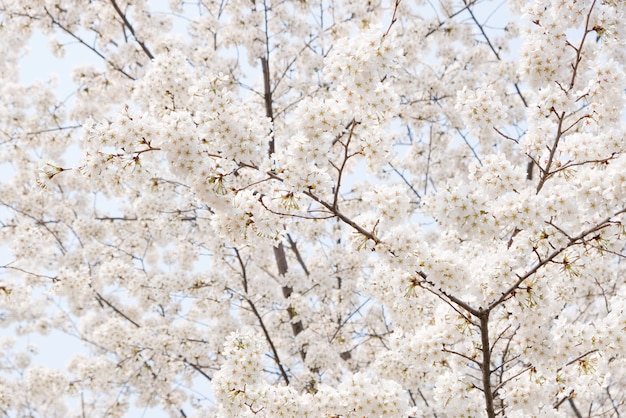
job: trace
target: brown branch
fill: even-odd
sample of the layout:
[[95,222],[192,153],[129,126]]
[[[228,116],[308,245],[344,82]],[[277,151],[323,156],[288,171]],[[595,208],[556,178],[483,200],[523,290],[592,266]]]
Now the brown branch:
[[110,222],[117,221],[136,221],[139,219],[137,218],[117,217],[96,217],[93,219],[97,220],[112,221]]
[[[510,324],[506,326],[505,329],[500,332],[494,341],[492,345],[492,347],[496,347],[495,346],[500,340],[504,338],[504,334],[510,329],[512,325]],[[516,329],[513,333],[514,336],[515,334],[517,330]],[[510,338],[509,341],[510,343]],[[508,343],[507,346],[508,348]],[[506,353],[506,348],[505,351]]]
[[[273,110],[273,105],[272,92],[270,78],[270,71],[268,58],[261,57],[264,85],[264,101],[265,105],[266,115],[270,120],[273,126],[274,119]],[[275,153],[275,136],[272,130],[270,141],[268,154],[271,155]]]
[[350,142],[353,137],[355,127],[358,123],[354,119],[351,121],[351,125],[348,137],[346,143],[344,144],[340,142],[344,149],[344,154],[342,163],[340,168],[331,163],[338,173],[337,183],[335,187],[333,199],[333,208],[337,209],[338,202],[338,198],[340,190],[342,177],[346,165],[349,158],[355,154],[350,155],[348,154]]
[[101,58],[114,69],[122,74],[131,80],[135,81],[136,79],[126,72],[120,67],[115,64],[95,48],[90,45],[77,35],[63,25],[44,7],[44,9],[54,25],[58,26],[61,30],[73,38],[81,44],[89,49]]
[[571,365],[581,360],[591,354],[595,353],[599,351],[598,349],[592,349],[580,355],[574,359],[565,364],[565,366],[558,368],[557,371],[558,372],[563,369],[563,368]]
[[243,285],[244,291],[247,295],[248,292],[248,282],[246,268],[245,264],[241,257],[239,250],[235,247],[233,248],[235,252],[236,256],[236,257],[240,265]]
[[401,0],[396,0],[395,3],[393,13],[390,24],[389,25],[386,31],[383,35],[384,39],[389,33],[394,24],[396,23],[397,19],[397,13]]
[[563,134],[562,128],[565,116],[565,112],[562,112],[559,116],[553,108],[554,113],[557,114],[558,121],[557,132],[552,147],[548,149],[550,149],[550,153],[545,167],[538,166],[541,172],[541,177],[537,186],[536,192],[537,194],[540,192],[548,178],[552,175],[550,171],[558,145]]
[[528,371],[533,369],[533,366],[527,366],[527,367],[523,369],[517,373],[511,376],[504,380],[499,384],[498,384],[494,390],[494,394],[506,384],[516,378],[520,376]]
[[276,348],[271,337],[267,328],[265,325],[262,317],[258,311],[255,305],[248,297],[244,296],[244,298],[252,310],[252,311],[258,320],[267,341],[273,354],[275,363],[276,363],[280,371],[281,376],[287,385],[290,383],[288,375],[282,364]]
[[619,404],[623,405],[623,400],[620,402],[619,403],[614,400],[610,392],[610,388],[608,385],[606,388],[606,392],[608,397],[610,401],[611,406],[612,406],[617,418],[620,418],[620,414],[618,409],[617,406],[621,405]]
[[[58,247],[62,254],[66,254],[67,251],[62,241],[55,232],[51,230],[48,224],[56,224],[61,222],[57,220],[46,220],[40,219],[17,207],[13,205],[8,204],[0,200],[0,205],[2,205],[33,220],[36,225],[41,226],[49,233],[50,233],[57,243]],[[67,171],[70,169],[62,169],[58,172]]]
[[287,238],[289,242],[290,246],[290,249],[294,252],[295,256],[306,275],[307,276],[311,275],[310,274],[299,251],[297,247],[297,243],[293,240],[290,234],[287,234]]
[[574,394],[574,390],[571,390],[569,394],[565,396],[560,400],[555,403],[553,407],[556,410],[566,401],[571,398]]
[[[11,265],[14,261],[12,262],[2,266],[0,266],[0,269],[9,269],[19,271],[28,275],[30,275],[36,277],[47,279],[53,282],[58,282],[60,279],[56,276],[50,276],[36,273],[30,272],[21,268],[12,266]],[[2,289],[0,290],[4,290],[6,289]]]
[[154,59],[154,56],[144,43],[138,39],[136,35],[133,27],[127,19],[125,15],[122,11],[117,4],[115,0],[109,0],[117,13],[123,21],[124,26],[128,28],[133,37],[140,46],[144,52],[150,59]]
[[195,364],[190,362],[184,358],[183,357],[183,362],[191,367],[196,371],[206,378],[207,380],[212,381],[212,378],[205,372],[201,369],[201,367]]
[[[266,56],[259,58],[261,59],[264,87],[264,100],[266,115],[270,120],[272,124],[272,130],[269,143],[268,156],[271,157],[275,152],[275,135],[273,129],[274,120],[270,65],[269,64],[270,55],[269,44],[268,7],[265,3],[265,38]],[[278,245],[273,247],[274,256],[277,266],[279,275],[284,277],[288,270],[287,259],[283,244],[279,243]],[[290,320],[293,335],[297,336],[304,330],[302,321],[292,321],[298,315],[293,307],[289,306],[287,310]],[[289,286],[282,286],[282,292],[285,299],[289,298],[293,292],[293,288]],[[306,353],[303,349],[300,349],[301,358],[304,360]]]
[[39,130],[37,131],[26,132],[25,134],[28,136],[37,135],[45,133],[61,131],[66,130],[77,129],[82,128],[82,125],[78,124],[80,125],[61,126]]
[[591,164],[607,164],[611,161],[617,158],[621,154],[613,153],[612,152],[611,156],[605,158],[593,160],[587,160],[578,162],[574,162],[570,161],[551,171],[550,175],[553,175],[562,171],[569,169],[573,167],[586,165]]
[[577,418],[583,418],[582,414],[580,412],[576,406],[574,401],[573,400],[573,396],[571,396],[568,398],[568,402],[573,411]]
[[455,303],[475,316],[478,316],[479,311],[473,308],[464,302],[458,299],[453,296],[448,294],[440,288],[435,291],[435,290],[425,286],[421,283],[426,283],[432,287],[436,287],[434,283],[426,279],[427,276],[422,272],[418,272],[419,275],[424,278],[423,282],[420,282],[419,286],[437,297],[447,304],[456,312],[462,317],[469,323],[477,327],[478,325],[451,303],[453,302]]
[[[247,302],[258,321],[273,354],[274,359],[280,371],[281,376],[287,385],[289,384],[289,377],[280,360],[279,354],[261,315],[252,301],[247,295],[248,293],[248,283],[245,263],[244,262],[237,248],[233,248],[234,250],[241,269],[241,273],[245,295],[240,295]],[[286,264],[285,266],[285,272],[286,270]]]
[[[391,168],[404,182],[416,196],[419,202],[420,199],[421,201],[421,196],[420,194],[406,178],[403,173],[401,173],[390,161],[388,164]],[[428,168],[427,166],[426,178],[427,180],[428,172]]]
[[569,86],[568,91],[574,87],[575,81],[577,75],[578,67],[582,59],[582,51],[587,35],[594,30],[589,28],[590,18],[593,10],[595,6],[596,0],[594,0],[591,5],[588,13],[586,17],[585,26],[585,30],[582,38],[578,47],[577,48],[572,45],[568,42],[567,44],[574,48],[576,52],[576,58],[575,63],[573,66],[573,71]]
[[478,162],[480,166],[483,166],[483,164],[475,149],[469,142],[466,135],[462,133],[460,129],[456,128],[457,133],[461,136],[465,143],[470,149],[474,157]]
[[[556,114],[558,119],[557,133],[553,145],[550,149],[550,153],[545,168],[539,167],[541,173],[541,177],[537,186],[537,195],[549,177],[550,177],[555,173],[551,171],[551,166],[560,140],[563,135],[582,120],[590,116],[586,115],[581,117],[567,128],[563,130],[563,124],[565,117],[565,112],[563,112],[559,115],[553,107],[552,112]],[[568,42],[566,43],[576,51],[576,55],[575,62],[572,66],[572,76],[569,85],[567,89],[563,88],[557,81],[557,83],[566,95],[573,89],[576,79],[580,63],[582,60],[582,51],[587,35],[592,31],[589,27],[591,15],[596,2],[596,0],[594,0],[586,17],[585,30],[582,38],[578,47],[575,46]],[[554,171],[558,172],[559,170]]]
[[491,351],[489,339],[489,310],[481,311],[479,315],[481,340],[482,346],[481,350],[482,352],[482,361],[481,365],[483,389],[485,400],[485,407],[488,418],[495,418],[494,403],[494,397],[491,384]]
[[[424,402],[427,407],[432,409],[424,396],[421,390],[418,387],[418,392],[420,396]],[[434,418],[438,418],[437,414],[433,411],[432,410],[433,416]]]
[[475,364],[480,367],[481,363],[475,359],[464,354],[453,350],[447,349],[444,344],[442,348],[442,352],[453,354],[458,356],[470,362]]
[[[567,128],[563,129],[562,134],[565,134],[577,125],[582,121],[586,119],[591,118],[591,115],[589,114],[585,114],[581,116],[577,118],[577,120],[570,124]],[[571,114],[567,116],[572,116]]]
[[[502,60],[498,52],[488,36],[484,29],[484,25],[478,22],[478,21],[472,10],[471,6],[477,2],[473,2],[469,3],[465,0],[464,3],[471,18],[475,24],[479,29],[481,33],[485,39],[488,45],[496,57],[498,61]],[[518,83],[513,83],[517,93],[523,103],[524,107],[528,107],[527,101],[523,95],[519,86]]]
[[314,194],[310,190],[303,193],[327,209],[332,213],[338,218],[351,227],[367,238],[378,244],[382,243],[373,233],[369,232],[346,216],[344,215],[331,204],[323,200]]
[[338,319],[338,326],[334,333],[329,340],[329,342],[332,342],[336,338],[340,331],[349,320],[361,310],[364,306],[370,302],[370,299],[368,298],[357,307],[345,317],[346,318],[340,321]]
[[519,287],[523,282],[533,275],[540,269],[550,262],[564,251],[572,246],[584,241],[587,236],[609,226],[611,219],[621,214],[626,213],[626,208],[624,208],[607,217],[601,222],[583,231],[576,236],[569,239],[568,243],[560,248],[556,249],[544,259],[540,259],[529,271],[522,275],[518,275],[518,280],[511,286],[501,294],[501,296],[487,307],[487,312],[492,310],[510,297]]
[[96,296],[96,300],[101,303],[103,303],[113,310],[116,313],[128,321],[133,325],[138,328],[141,328],[141,326],[127,315],[110,302],[105,298],[97,291],[92,287],[93,290]]
[[[325,212],[320,210],[320,212],[327,214],[326,216],[309,216],[292,213],[284,212],[280,212],[270,208],[266,204],[262,198],[266,196],[261,196],[258,201],[264,209],[271,213],[275,215],[289,217],[294,218],[314,220],[322,220],[327,219],[334,218],[334,215],[329,215]],[[315,212],[311,209],[308,209],[307,212],[311,213]]]
[[[460,14],[473,5],[477,3],[478,0],[473,0],[468,4],[464,7],[453,13],[448,15],[447,18],[449,20],[455,17]],[[429,30],[424,36],[424,38],[426,38],[433,34],[443,26],[446,22],[445,20],[440,22],[439,23],[436,27],[435,27]]]
[[[508,359],[507,359],[501,362],[501,364],[492,369],[492,373],[497,371],[498,370],[502,371],[504,370],[504,366],[514,361],[519,359],[522,355],[520,354]],[[507,344],[502,354],[502,355],[503,360],[507,354],[508,356],[508,353],[510,345],[511,338]],[[492,356],[493,354],[493,345],[492,343]],[[494,392],[495,394],[495,389]]]

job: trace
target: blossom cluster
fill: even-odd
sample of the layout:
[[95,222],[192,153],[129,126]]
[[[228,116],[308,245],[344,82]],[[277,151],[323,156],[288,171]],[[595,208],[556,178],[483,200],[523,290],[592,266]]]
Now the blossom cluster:
[[[11,416],[126,416],[136,408],[179,416],[399,417],[418,416],[569,416],[577,410],[605,417],[625,414],[625,322],[626,172],[624,108],[626,3],[621,1],[510,1],[499,9],[489,2],[441,2],[441,13],[407,1],[368,2],[353,0],[280,2],[240,0],[193,3],[173,0],[165,13],[149,1],[44,2],[4,1],[0,37],[7,61],[0,64],[0,89],[7,98],[0,106],[0,170],[7,170],[0,189],[0,256],[0,324],[16,338],[0,343],[0,408]],[[13,68],[32,33],[41,30],[57,56],[69,60],[77,47],[89,54],[74,70],[72,99],[57,95],[55,80],[23,86]],[[33,335],[68,337],[82,348],[64,364],[40,365],[36,350],[23,343]]]

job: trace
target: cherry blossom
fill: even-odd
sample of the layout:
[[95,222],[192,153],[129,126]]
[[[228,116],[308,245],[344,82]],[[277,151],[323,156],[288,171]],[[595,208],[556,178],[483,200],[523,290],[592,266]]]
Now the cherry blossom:
[[[625,330],[626,167],[624,122],[626,2],[612,0],[475,2],[462,0],[433,2],[328,0],[193,2],[0,0],[1,76],[0,131],[0,273],[0,412],[6,416],[55,417],[165,415],[176,417],[412,417],[423,416],[520,417],[621,416],[625,411]],[[42,67],[40,81],[24,82],[16,70],[37,33],[45,37],[51,54],[73,64],[70,88]],[[29,343],[65,338],[80,346],[62,365],[40,360],[48,347]]]

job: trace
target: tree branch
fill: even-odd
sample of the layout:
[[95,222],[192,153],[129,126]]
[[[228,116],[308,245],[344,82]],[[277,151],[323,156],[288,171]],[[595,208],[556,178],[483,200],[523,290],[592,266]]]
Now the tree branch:
[[601,222],[583,231],[576,236],[569,239],[567,244],[555,250],[545,258],[539,261],[528,271],[522,275],[518,275],[518,280],[511,286],[503,292],[501,296],[487,307],[488,312],[492,310],[499,305],[518,289],[521,284],[530,277],[564,251],[572,246],[584,241],[587,236],[609,226],[611,219],[621,214],[626,213],[626,208],[624,208],[607,217]]
[[252,310],[260,325],[267,341],[273,354],[274,360],[278,367],[285,384],[289,385],[290,381],[287,373],[281,362],[278,352],[275,346],[267,328],[264,323],[263,319],[256,307],[254,303],[245,295],[244,298]]
[[144,52],[150,59],[154,59],[154,56],[144,43],[138,39],[136,35],[133,27],[117,4],[115,0],[110,0],[110,1],[116,12],[120,17],[125,27],[127,27],[135,40],[140,46]]
[[44,9],[49,17],[50,17],[53,24],[57,26],[63,31],[81,44],[89,49],[101,58],[114,69],[122,74],[131,80],[135,81],[136,79],[129,74],[121,68],[116,65],[110,60],[103,55],[103,54],[93,47],[85,42],[84,40],[61,24],[48,10],[45,6]]
[[480,329],[482,348],[481,346],[482,356],[482,362],[481,366],[483,389],[485,400],[485,406],[488,418],[495,418],[494,403],[494,398],[491,383],[491,350],[489,338],[489,316],[490,310],[481,311],[479,316],[480,324]]

